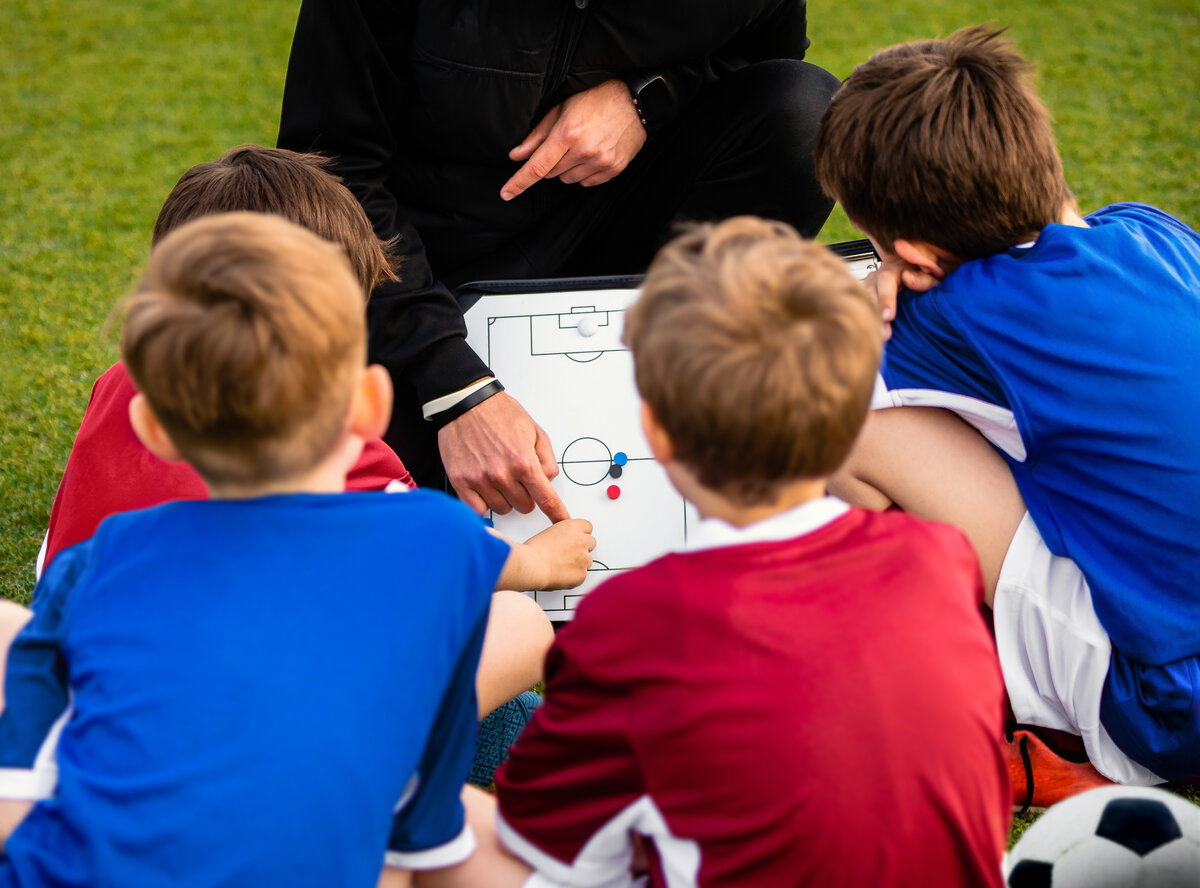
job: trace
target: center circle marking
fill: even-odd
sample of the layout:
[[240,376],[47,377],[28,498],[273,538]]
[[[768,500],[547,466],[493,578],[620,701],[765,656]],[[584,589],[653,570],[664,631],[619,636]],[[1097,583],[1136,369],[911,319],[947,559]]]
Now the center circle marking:
[[612,452],[602,440],[592,437],[584,437],[573,440],[563,451],[560,461],[564,476],[576,484],[582,486],[592,486],[600,483],[608,477],[609,470],[613,463]]

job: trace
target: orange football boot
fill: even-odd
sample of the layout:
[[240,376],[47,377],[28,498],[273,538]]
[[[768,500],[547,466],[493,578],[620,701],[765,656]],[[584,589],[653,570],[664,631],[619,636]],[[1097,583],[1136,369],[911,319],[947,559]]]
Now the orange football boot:
[[1066,798],[1093,788],[1114,785],[1112,781],[1100,774],[1089,761],[1085,753],[1066,749],[1050,740],[1057,732],[1030,725],[1008,723],[1005,730],[1005,749],[1013,795],[1013,804],[1022,811],[1032,808],[1046,808]]

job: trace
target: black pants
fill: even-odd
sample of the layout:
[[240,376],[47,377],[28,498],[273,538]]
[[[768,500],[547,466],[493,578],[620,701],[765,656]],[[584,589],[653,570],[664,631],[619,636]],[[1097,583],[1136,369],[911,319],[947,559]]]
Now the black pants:
[[[421,231],[434,273],[452,289],[470,281],[641,273],[679,222],[716,220],[747,213],[785,221],[810,238],[818,233],[834,205],[817,186],[813,168],[813,148],[818,122],[839,83],[829,72],[805,62],[778,60],[751,65],[705,87],[678,122],[646,143],[624,172],[603,185],[587,188],[551,180],[538,183],[515,201],[537,201],[543,223],[481,257],[461,255],[452,225]],[[396,410],[388,437],[420,485],[444,486],[434,429],[422,419],[415,393],[398,379]]]

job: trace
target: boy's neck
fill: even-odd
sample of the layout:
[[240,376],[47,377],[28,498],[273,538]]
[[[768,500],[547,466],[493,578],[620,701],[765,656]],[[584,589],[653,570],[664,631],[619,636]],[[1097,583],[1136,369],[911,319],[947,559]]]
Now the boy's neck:
[[705,519],[714,518],[719,519],[732,526],[742,528],[778,515],[826,495],[826,479],[800,479],[782,484],[775,499],[771,503],[747,505],[732,499],[699,483],[692,473],[677,463],[672,463],[667,468],[669,478],[681,495],[694,505],[701,517]]
[[[936,261],[937,268],[934,277],[939,280],[943,279],[963,264],[963,260],[943,248],[924,242],[912,242],[922,244],[922,248],[927,251]],[[1079,214],[1073,202],[1068,202],[1063,205],[1056,223],[1071,227],[1089,228],[1088,223]],[[1035,242],[1041,234],[1040,230],[1031,233],[1009,246],[1011,248]],[[933,273],[933,269],[926,269]]]
[[[1079,213],[1074,201],[1067,201],[1061,208],[1058,219],[1053,224],[1059,224],[1070,227],[1089,228],[1088,224]],[[1044,229],[1032,233],[1029,237],[1022,239],[1009,247],[1018,246],[1022,244],[1036,241]]]
[[1079,213],[1076,207],[1073,203],[1068,203],[1064,207],[1060,216],[1059,223],[1067,226],[1085,228],[1090,227],[1086,221]]
[[[1071,227],[1086,228],[1090,227],[1078,212],[1073,202],[1067,202],[1062,207],[1059,217],[1054,224],[1059,224]],[[1028,238],[1024,238],[1016,243],[1010,245],[1010,249],[1025,243],[1034,243],[1040,236],[1043,229],[1031,234]],[[963,263],[961,259],[953,258],[947,265],[946,274],[953,270]]]
[[363,440],[355,436],[346,436],[331,453],[309,471],[259,484],[224,484],[205,481],[211,499],[237,500],[258,498],[268,496],[307,493],[339,493],[344,491],[346,476],[361,455]]

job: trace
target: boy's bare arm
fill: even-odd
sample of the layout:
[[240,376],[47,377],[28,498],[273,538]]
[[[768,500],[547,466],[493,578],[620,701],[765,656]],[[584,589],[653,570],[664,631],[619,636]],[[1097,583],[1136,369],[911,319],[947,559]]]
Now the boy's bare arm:
[[979,557],[987,603],[990,607],[1006,553],[1026,508],[1006,462],[978,431],[949,410],[923,407],[899,407],[874,411],[867,420],[848,460],[829,481],[829,492],[864,508],[882,509],[893,503],[913,515],[958,527],[970,541]]
[[34,805],[34,801],[22,800],[2,799],[0,803],[0,853],[4,851],[4,846],[8,838],[17,827],[22,822]]
[[[8,600],[0,599],[0,713],[4,707],[3,691],[5,682],[5,674],[9,648],[18,633],[32,617],[32,612],[28,609]],[[12,832],[23,820],[35,803],[31,800],[9,799],[0,799],[0,854],[3,850],[5,843]]]
[[572,588],[582,583],[592,562],[590,553],[596,546],[591,523],[583,519],[567,519],[551,525],[524,543],[512,543],[512,548],[496,585],[496,590],[505,589],[520,591],[551,590]]
[[413,885],[411,870],[402,870],[388,866],[384,866],[377,884],[377,888],[409,888]]

